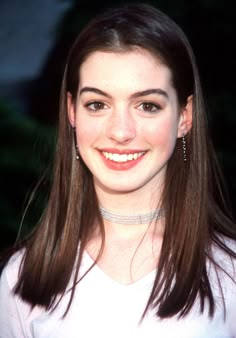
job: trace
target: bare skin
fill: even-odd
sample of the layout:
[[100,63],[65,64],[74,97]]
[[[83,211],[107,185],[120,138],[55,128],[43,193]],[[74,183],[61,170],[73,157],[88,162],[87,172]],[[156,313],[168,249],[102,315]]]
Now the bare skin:
[[[126,53],[118,53],[94,52],[85,60],[80,69],[80,84],[75,102],[68,92],[68,114],[71,125],[76,128],[77,140],[80,154],[93,176],[95,188],[100,205],[113,212],[125,215],[146,213],[155,209],[158,201],[160,201],[164,183],[167,164],[174,150],[177,139],[190,130],[192,121],[192,100],[190,96],[186,107],[180,109],[177,98],[176,92],[172,85],[171,74],[168,68],[162,64],[146,51],[136,49]],[[105,233],[105,245],[103,253],[98,262],[99,267],[114,280],[122,284],[129,284],[141,279],[152,271],[157,268],[163,237],[164,217],[155,224],[123,225],[104,221]],[[101,243],[100,234],[96,233],[87,245],[86,251],[93,259],[97,258]]]
[[[147,225],[129,226],[125,225],[122,227],[118,225],[105,221],[105,228],[106,238],[105,247],[102,255],[97,265],[111,278],[117,282],[125,285],[133,283],[141,279],[157,268],[159,254],[161,249],[163,233],[162,234],[160,221],[156,228],[160,230],[154,230],[155,225],[151,223],[150,228],[146,229]],[[94,236],[87,245],[86,250],[92,259],[95,260],[98,254],[101,242],[100,237],[98,236]]]

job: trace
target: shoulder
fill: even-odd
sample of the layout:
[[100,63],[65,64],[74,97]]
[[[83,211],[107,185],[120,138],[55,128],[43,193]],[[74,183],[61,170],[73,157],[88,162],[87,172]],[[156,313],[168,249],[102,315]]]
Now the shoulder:
[[208,262],[208,272],[211,282],[212,286],[217,285],[220,283],[220,287],[225,295],[231,296],[234,295],[234,300],[236,305],[236,245],[236,241],[225,237],[220,237],[220,242],[223,245],[212,244],[211,253],[211,257]]
[[21,264],[24,257],[24,255],[25,251],[23,249],[19,251],[12,255],[3,269],[1,275],[1,283],[7,283],[10,289],[13,289],[15,286],[17,282],[19,274]]
[[229,268],[234,269],[236,266],[236,240],[231,239],[221,236],[222,237],[218,237],[220,245],[216,243],[212,244],[212,257],[216,264],[222,265],[226,268]]
[[14,293],[14,288],[17,282],[20,266],[24,255],[23,251],[19,251],[12,256],[7,263],[2,271],[0,281],[0,308],[5,310],[0,312],[0,338],[20,337],[30,337],[26,333],[24,323],[27,317],[23,315],[25,313],[29,314],[30,307],[26,306],[22,306],[19,298]]

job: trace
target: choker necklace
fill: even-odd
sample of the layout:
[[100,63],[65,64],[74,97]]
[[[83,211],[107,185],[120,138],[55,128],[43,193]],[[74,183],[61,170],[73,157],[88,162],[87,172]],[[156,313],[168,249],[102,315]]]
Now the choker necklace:
[[118,224],[126,224],[131,225],[146,224],[151,222],[152,221],[157,220],[163,216],[165,212],[164,213],[164,209],[158,209],[152,212],[136,215],[126,215],[116,214],[109,211],[100,206],[99,208],[101,213],[102,217],[107,220]]

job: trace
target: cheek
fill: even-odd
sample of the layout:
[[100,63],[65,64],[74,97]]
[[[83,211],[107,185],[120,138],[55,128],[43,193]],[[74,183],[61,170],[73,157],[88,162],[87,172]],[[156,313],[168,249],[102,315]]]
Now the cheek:
[[101,129],[102,127],[100,123],[97,123],[96,119],[93,120],[85,118],[79,118],[78,116],[76,123],[76,129],[78,145],[80,146],[85,145],[85,146],[93,143],[100,134],[101,133]]
[[81,125],[84,126],[81,128],[77,127],[77,143],[80,156],[88,167],[90,170],[89,162],[90,164],[90,159],[89,161],[90,155],[90,151],[91,147],[94,142],[94,138],[95,136],[92,128],[85,126]]
[[178,131],[178,125],[176,121],[172,119],[170,120],[157,121],[160,123],[154,123],[150,125],[148,129],[146,129],[145,133],[147,136],[147,141],[155,147],[156,146],[161,150],[166,150],[173,151],[174,148],[176,143]]
[[81,129],[83,130],[77,130],[77,142],[80,150],[81,152],[81,149],[87,145],[89,145],[90,142],[91,144],[91,140],[92,134],[89,130]]

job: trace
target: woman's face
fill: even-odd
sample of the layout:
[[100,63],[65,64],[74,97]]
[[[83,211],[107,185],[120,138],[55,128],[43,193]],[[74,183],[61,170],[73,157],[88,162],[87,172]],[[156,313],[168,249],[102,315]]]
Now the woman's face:
[[77,139],[80,155],[83,160],[93,175],[95,188],[113,193],[122,193],[134,191],[154,190],[160,188],[163,184],[168,161],[174,149],[177,138],[188,131],[188,107],[180,111],[175,90],[172,85],[170,72],[168,68],[159,62],[145,50],[135,50],[126,53],[104,52],[97,51],[93,53],[85,60],[80,69],[80,83],[75,103],[73,105],[70,94],[68,94],[68,104],[69,118],[72,125],[76,127]]

